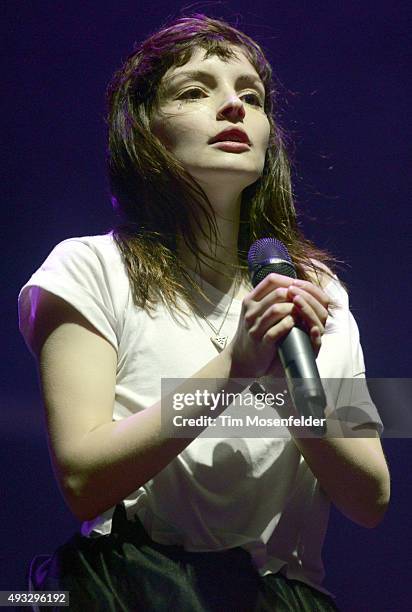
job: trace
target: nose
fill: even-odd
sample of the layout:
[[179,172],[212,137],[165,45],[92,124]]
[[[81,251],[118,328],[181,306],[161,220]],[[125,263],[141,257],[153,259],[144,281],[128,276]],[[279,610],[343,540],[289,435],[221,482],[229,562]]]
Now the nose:
[[245,116],[245,110],[244,105],[241,99],[235,95],[231,95],[222,105],[219,109],[217,113],[217,119],[224,119],[233,121],[242,120]]

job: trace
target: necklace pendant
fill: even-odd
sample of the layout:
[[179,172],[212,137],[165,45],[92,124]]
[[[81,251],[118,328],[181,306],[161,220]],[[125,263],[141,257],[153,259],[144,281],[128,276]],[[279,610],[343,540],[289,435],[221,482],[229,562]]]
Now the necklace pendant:
[[219,336],[211,336],[210,339],[219,352],[221,352],[225,347],[227,343],[228,337],[229,336],[221,336],[217,335]]

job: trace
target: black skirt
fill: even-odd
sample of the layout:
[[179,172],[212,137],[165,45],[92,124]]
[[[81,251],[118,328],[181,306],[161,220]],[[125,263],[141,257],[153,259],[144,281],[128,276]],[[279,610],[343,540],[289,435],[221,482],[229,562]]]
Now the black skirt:
[[249,552],[239,547],[223,551],[209,552],[187,552],[180,546],[158,544],[150,538],[138,518],[128,522],[124,505],[119,503],[114,511],[111,534],[94,537],[83,536],[78,532],[50,556],[41,555],[34,558],[28,572],[29,591],[70,591],[70,608],[54,607],[33,607],[34,612],[49,612],[53,610],[80,612],[154,612],[175,610],[181,612],[327,612],[338,610],[332,598],[300,581],[288,579],[280,573],[260,576],[253,563]]

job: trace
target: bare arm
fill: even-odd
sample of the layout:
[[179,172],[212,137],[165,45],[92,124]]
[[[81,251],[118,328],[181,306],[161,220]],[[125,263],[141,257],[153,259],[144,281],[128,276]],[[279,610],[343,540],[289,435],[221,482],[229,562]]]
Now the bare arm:
[[[379,437],[375,429],[366,425],[356,427],[359,437],[319,438],[301,436],[302,430],[289,428],[295,443],[328,497],[344,515],[363,527],[374,527],[381,521],[389,504],[390,492],[390,476]],[[269,274],[247,297],[244,302],[243,330],[239,327],[241,334],[241,341],[248,351],[252,346],[252,354],[258,355],[263,345],[273,342],[273,317],[277,318],[279,312],[282,308],[286,320],[291,317],[301,320],[310,334],[316,351],[320,346],[320,338],[326,321],[329,298],[320,288],[307,281],[297,281],[291,284],[291,280],[275,274]],[[237,362],[247,364],[251,361],[238,356],[235,349],[233,356]],[[273,291],[280,297],[275,307],[278,312],[273,312]],[[289,311],[282,304],[282,300],[293,303],[295,308]],[[273,362],[268,371],[273,371]],[[236,363],[231,366],[239,370]],[[365,437],[360,437],[363,430]]]
[[[36,315],[35,337],[32,342],[39,361],[40,378],[45,407],[52,462],[56,477],[64,497],[73,514],[80,520],[89,520],[118,503],[160,471],[190,443],[191,439],[167,437],[160,426],[161,407],[160,402],[119,422],[112,422],[117,358],[115,349],[77,311],[64,301],[46,292],[42,291]],[[223,389],[230,376],[231,364],[228,351],[222,351],[193,377],[205,379],[205,388],[215,393]],[[207,413],[207,409],[193,406],[179,411],[179,415],[193,417]],[[190,378],[187,383],[179,388],[179,392],[191,392],[195,390]],[[218,408],[213,412],[217,414],[225,408]]]
[[[36,335],[33,342],[39,361],[52,458],[56,476],[70,509],[81,520],[90,519],[118,503],[168,465],[192,440],[171,437],[163,434],[160,422],[161,410],[160,403],[116,423],[112,422],[117,357],[115,349],[76,311],[62,300],[43,291],[36,319]],[[321,332],[327,313],[318,289],[314,290],[307,284],[289,289],[291,279],[277,275],[270,275],[244,299],[237,332],[232,342],[193,377],[206,379],[205,388],[212,392],[220,391],[233,378],[262,376],[273,372],[277,364],[277,343],[294,325],[296,319],[303,320],[309,330],[314,348],[319,350]],[[294,441],[332,502],[354,521],[366,526],[374,526],[383,515],[389,496],[389,477],[379,438],[331,440],[303,439]],[[185,414],[191,417],[206,413],[204,408],[189,407]],[[194,392],[193,381],[189,378],[179,391]]]
[[375,437],[324,438],[294,437],[294,441],[328,497],[344,515],[363,527],[373,528],[381,522],[389,503],[390,493],[390,477],[378,434],[373,428],[369,428],[364,425],[365,436],[371,435]]
[[[361,526],[373,528],[381,522],[389,505],[390,493],[390,475],[378,433],[372,423],[353,427],[357,431],[348,437],[334,437],[330,435],[324,438],[301,437],[299,431],[290,428],[295,443],[328,497],[343,514]],[[303,291],[313,291],[308,282],[301,282],[300,289],[288,289],[290,298],[294,299],[296,295],[303,295]],[[307,300],[302,309],[318,309],[318,305],[313,301]],[[316,289],[314,295],[320,290]]]

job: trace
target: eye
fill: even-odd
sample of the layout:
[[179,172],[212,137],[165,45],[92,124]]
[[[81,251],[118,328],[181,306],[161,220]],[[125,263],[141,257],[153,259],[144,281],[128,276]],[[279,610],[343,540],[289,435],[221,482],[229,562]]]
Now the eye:
[[242,95],[242,98],[247,99],[245,98],[249,98],[249,100],[246,100],[246,103],[251,104],[255,106],[263,107],[263,102],[260,96],[256,93],[250,92],[252,93],[247,93]]
[[194,101],[202,98],[205,94],[200,88],[190,88],[185,91],[179,95],[177,99],[181,100],[180,99],[188,101]]
[[[197,87],[193,87],[186,90],[180,94],[177,99],[186,101],[187,102],[193,102],[200,99],[204,98],[207,94],[201,89]],[[248,92],[250,93],[241,94],[240,97],[245,99],[246,103],[258,107],[263,107],[263,101],[260,95],[254,92]]]

